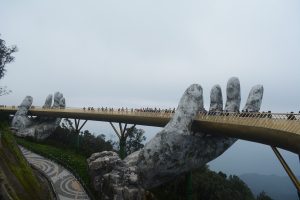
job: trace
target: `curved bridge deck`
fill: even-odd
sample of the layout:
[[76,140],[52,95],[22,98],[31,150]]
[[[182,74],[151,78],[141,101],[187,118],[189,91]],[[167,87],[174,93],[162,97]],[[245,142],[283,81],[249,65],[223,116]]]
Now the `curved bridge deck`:
[[[214,135],[219,135],[238,138],[282,148],[293,152],[300,155],[300,117],[298,114],[276,113],[199,113],[193,124],[193,129]],[[55,109],[45,109],[40,107],[36,107],[29,110],[29,115],[40,116],[81,119],[112,122],[117,122],[142,125],[161,127],[164,127],[172,117],[173,113],[165,112],[144,112],[127,110],[129,111],[122,111],[89,110],[85,110],[77,108]],[[0,107],[0,112],[5,113],[13,114],[17,111],[17,107]]]

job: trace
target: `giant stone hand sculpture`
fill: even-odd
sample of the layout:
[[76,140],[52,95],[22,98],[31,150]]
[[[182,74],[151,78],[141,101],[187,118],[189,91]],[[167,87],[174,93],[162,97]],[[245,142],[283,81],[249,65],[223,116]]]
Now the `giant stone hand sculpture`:
[[[33,99],[31,96],[26,96],[22,103],[20,104],[19,108],[14,117],[12,121],[12,127],[16,129],[17,129],[16,135],[24,137],[27,136],[33,137],[37,139],[44,139],[48,137],[55,129],[59,124],[61,120],[61,119],[57,118],[43,117],[38,117],[34,119],[30,119],[27,115],[28,111],[32,105]],[[61,108],[65,108],[65,98],[64,98],[62,93],[56,92],[54,95],[54,102],[52,106],[52,101],[53,97],[51,94],[47,96],[45,103],[43,107],[43,108],[48,109],[52,108],[55,109]]]
[[[93,154],[88,160],[89,169],[92,177],[95,189],[101,193],[103,199],[144,199],[147,189],[152,188],[166,182],[183,173],[200,167],[219,156],[231,146],[237,139],[219,136],[214,136],[199,132],[194,132],[191,128],[192,123],[199,111],[204,110],[203,103],[203,93],[200,85],[192,84],[184,93],[179,103],[177,110],[170,121],[155,137],[145,144],[144,148],[127,156],[124,160],[121,160],[115,152],[103,152]],[[239,112],[241,98],[240,91],[240,84],[238,79],[234,77],[229,80],[227,86],[227,99],[224,111],[229,112]],[[263,86],[258,85],[253,87],[249,94],[247,102],[244,109],[253,112],[259,111],[261,105],[263,94]],[[220,86],[216,84],[211,91],[211,97],[210,112],[222,111],[223,105],[222,94]]]

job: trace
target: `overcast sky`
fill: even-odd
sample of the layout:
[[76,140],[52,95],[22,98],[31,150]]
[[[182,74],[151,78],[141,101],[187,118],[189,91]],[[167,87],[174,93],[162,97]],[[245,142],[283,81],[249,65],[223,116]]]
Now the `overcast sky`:
[[[14,63],[7,65],[7,75],[0,81],[0,85],[7,85],[14,93],[1,97],[1,104],[19,104],[26,95],[33,95],[35,105],[42,105],[47,95],[56,91],[62,92],[66,98],[67,106],[74,107],[92,106],[137,107],[175,107],[185,89],[192,83],[200,83],[204,90],[204,99],[207,110],[209,103],[209,91],[214,84],[220,84],[224,95],[227,81],[232,75],[240,78],[242,93],[242,105],[244,105],[250,89],[254,84],[263,84],[265,91],[261,110],[279,112],[300,111],[299,79],[300,71],[300,2],[296,0],[247,0],[207,1],[193,0],[178,1],[174,0],[129,0],[123,1],[111,0],[107,1],[99,0],[88,1],[62,0],[43,1],[39,0],[18,1],[14,0],[0,0],[0,35],[8,45],[17,44],[19,52],[15,54],[16,59]],[[232,169],[237,168],[238,173],[257,171],[256,167],[250,167],[247,161],[262,165],[268,173],[285,174],[268,147],[241,141],[236,144],[214,164],[229,172]],[[295,155],[284,153],[288,158],[299,168],[299,163]],[[237,163],[228,167],[226,160],[231,158]],[[152,133],[159,129],[148,129]],[[272,162],[277,162],[278,166],[274,167]]]

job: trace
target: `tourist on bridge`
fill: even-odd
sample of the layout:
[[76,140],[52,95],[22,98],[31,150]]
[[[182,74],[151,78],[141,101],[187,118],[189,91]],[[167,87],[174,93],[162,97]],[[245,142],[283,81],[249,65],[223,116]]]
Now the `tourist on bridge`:
[[286,119],[291,120],[296,120],[296,118],[294,114],[294,112],[292,112],[288,115],[287,116],[288,118]]

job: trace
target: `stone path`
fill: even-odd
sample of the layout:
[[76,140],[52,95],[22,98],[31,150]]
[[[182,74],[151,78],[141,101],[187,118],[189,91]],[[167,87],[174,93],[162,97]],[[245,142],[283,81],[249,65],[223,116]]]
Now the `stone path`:
[[39,155],[32,152],[28,150],[23,147],[19,146],[23,154],[30,164],[32,164],[46,174],[53,186],[59,200],[72,200],[77,199],[84,200],[88,200],[89,198],[88,196],[81,185],[76,179],[70,172],[60,165]]

